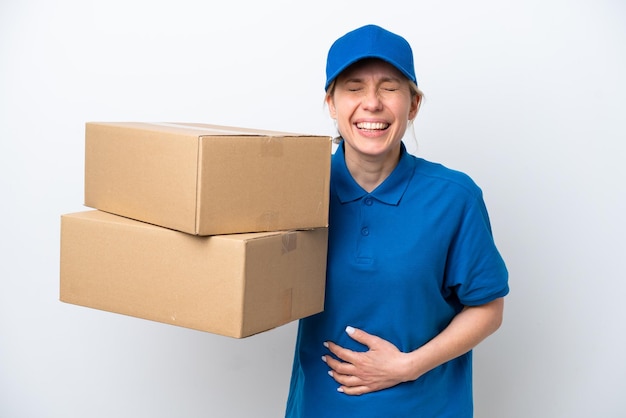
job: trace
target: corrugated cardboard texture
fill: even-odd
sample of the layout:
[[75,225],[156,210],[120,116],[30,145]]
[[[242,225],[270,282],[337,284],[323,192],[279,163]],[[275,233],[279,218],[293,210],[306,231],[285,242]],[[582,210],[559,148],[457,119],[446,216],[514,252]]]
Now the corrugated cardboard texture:
[[317,313],[323,309],[327,242],[327,228],[302,231],[257,233],[199,237],[99,211],[89,211],[61,216],[61,264],[60,299],[65,302],[223,335],[240,338],[268,330],[300,318]]
[[210,235],[326,227],[328,222],[329,186],[331,150],[331,137],[303,135],[201,124],[87,123],[85,150],[85,206],[197,235]]

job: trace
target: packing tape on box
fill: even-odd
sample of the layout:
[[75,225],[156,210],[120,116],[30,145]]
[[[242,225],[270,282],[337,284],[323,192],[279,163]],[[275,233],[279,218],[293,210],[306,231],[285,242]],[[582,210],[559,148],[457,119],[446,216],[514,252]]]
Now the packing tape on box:
[[282,235],[282,254],[284,254],[294,250],[297,248],[297,232],[293,231],[291,232],[287,232]]
[[[219,134],[232,135],[251,136],[253,134],[235,129],[223,129],[211,127],[202,127],[182,124],[172,123],[160,122],[158,123],[151,123],[149,124],[160,126],[196,130],[203,132],[205,134]],[[265,157],[282,157],[283,153],[283,141],[276,137],[270,136],[266,136],[262,138],[261,145],[260,156]]]
[[278,139],[279,138],[268,136],[270,137],[264,137],[261,142],[261,150],[260,155],[263,157],[272,157],[276,158],[278,157],[282,157],[283,153],[283,141]]
[[271,231],[276,229],[275,226],[278,222],[279,213],[272,211],[266,211],[261,214],[257,220],[257,224],[258,230],[263,231]]
[[282,317],[282,321],[286,323],[291,321],[293,319],[292,312],[292,288],[284,290],[282,294],[282,311],[281,313]]

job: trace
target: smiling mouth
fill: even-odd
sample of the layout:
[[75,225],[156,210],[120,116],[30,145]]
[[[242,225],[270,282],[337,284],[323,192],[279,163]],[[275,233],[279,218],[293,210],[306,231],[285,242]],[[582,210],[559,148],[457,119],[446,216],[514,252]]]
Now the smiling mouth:
[[359,129],[375,131],[384,130],[388,128],[389,124],[388,123],[378,122],[360,122],[355,125]]

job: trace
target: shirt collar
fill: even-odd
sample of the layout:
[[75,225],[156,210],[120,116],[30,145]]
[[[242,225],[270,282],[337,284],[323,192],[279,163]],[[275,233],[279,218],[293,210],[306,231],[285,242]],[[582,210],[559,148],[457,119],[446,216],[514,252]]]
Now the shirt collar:
[[[406,150],[404,143],[401,143],[401,150],[400,159],[397,165],[389,176],[373,191],[369,195],[382,202],[391,205],[398,205],[405,192],[412,177],[415,169],[415,160]],[[353,178],[350,173],[345,162],[344,147],[343,141],[338,147],[332,159],[332,181],[336,193],[341,203],[345,203],[361,199],[368,194]]]

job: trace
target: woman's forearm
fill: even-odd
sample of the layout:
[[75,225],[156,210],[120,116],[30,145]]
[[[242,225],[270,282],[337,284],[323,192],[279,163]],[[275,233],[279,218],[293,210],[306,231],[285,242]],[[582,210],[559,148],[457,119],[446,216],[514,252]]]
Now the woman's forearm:
[[430,370],[471,350],[500,327],[503,315],[504,299],[500,298],[486,304],[472,307],[465,307],[440,334],[421,347],[408,354],[407,381],[416,379]]

